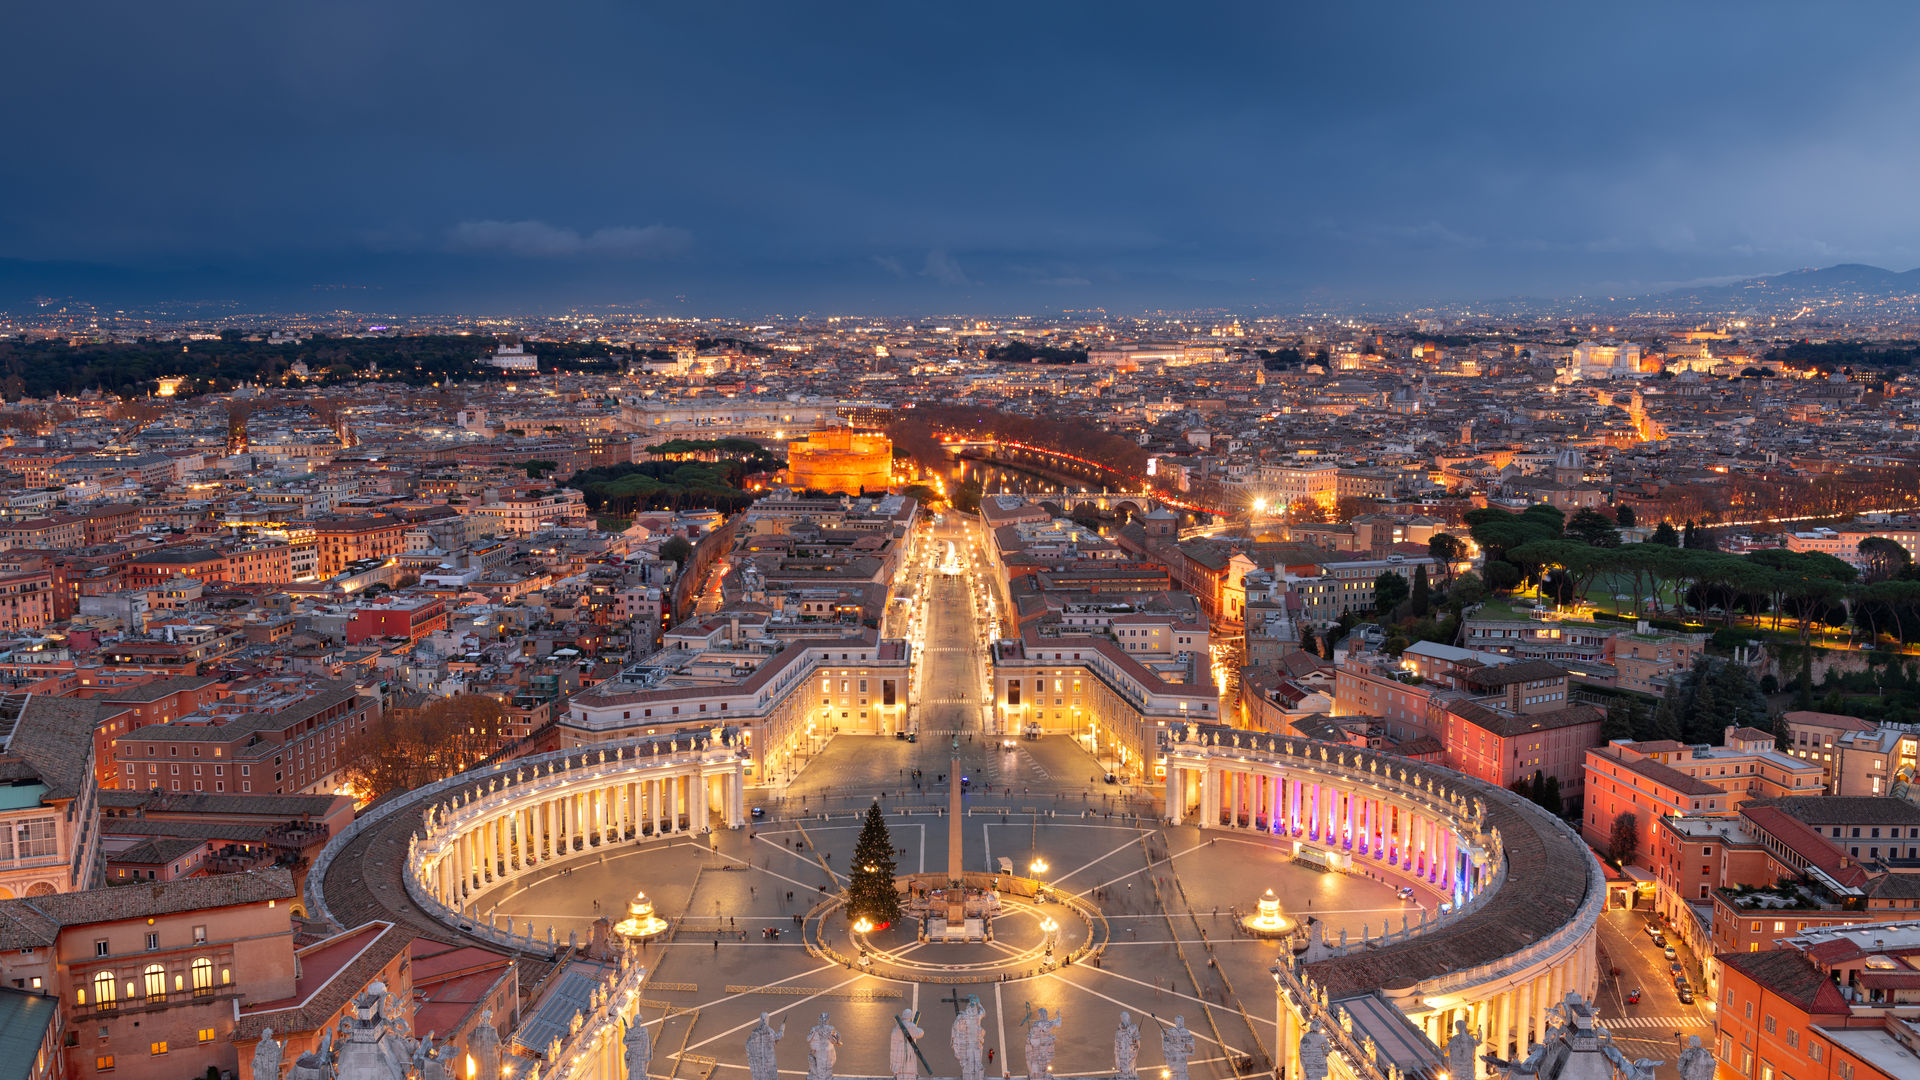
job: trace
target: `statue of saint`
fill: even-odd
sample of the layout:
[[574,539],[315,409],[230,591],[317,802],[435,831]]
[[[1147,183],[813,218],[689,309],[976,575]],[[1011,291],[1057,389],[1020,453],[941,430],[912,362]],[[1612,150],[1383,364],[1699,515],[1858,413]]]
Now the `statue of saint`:
[[467,1043],[467,1053],[473,1058],[475,1065],[474,1080],[501,1080],[502,1058],[498,1032],[491,1021],[492,1013],[490,1009],[483,1012]]
[[1163,1029],[1161,1038],[1165,1065],[1170,1080],[1189,1080],[1188,1063],[1195,1049],[1195,1038],[1185,1025],[1183,1016],[1177,1016],[1171,1028]]
[[1316,1019],[1309,1022],[1306,1030],[1301,1037],[1299,1045],[1300,1080],[1326,1080],[1328,1069],[1329,1042]]
[[924,1030],[914,1023],[914,1011],[909,1008],[902,1010],[891,1033],[889,1052],[889,1067],[894,1080],[918,1080],[918,1059],[913,1045],[925,1035]]
[[1056,1048],[1057,1030],[1063,1021],[1057,1014],[1050,1020],[1047,1008],[1043,1007],[1038,1010],[1038,1018],[1030,1023],[1026,1039],[1026,1058],[1029,1080],[1047,1080],[1050,1073]]
[[282,1058],[285,1047],[285,1041],[275,1042],[271,1028],[266,1028],[262,1032],[251,1060],[252,1075],[257,1080],[280,1080]]
[[637,1013],[629,1025],[623,1040],[624,1050],[623,1054],[627,1080],[647,1080],[649,1066],[653,1055],[652,1036],[642,1017]]
[[775,1046],[784,1035],[785,1023],[776,1031],[771,1025],[767,1014],[762,1011],[757,1025],[750,1031],[746,1044],[751,1080],[778,1080],[778,1075]]
[[951,1030],[951,1045],[959,1066],[959,1080],[984,1080],[984,1009],[977,996],[971,995],[954,1020]]
[[808,1053],[808,1080],[832,1080],[840,1041],[837,1031],[830,1022],[828,1013],[821,1012],[816,1024],[810,1029],[807,1037]]
[[1677,1065],[1681,1080],[1713,1080],[1716,1070],[1715,1059],[1711,1051],[1702,1046],[1701,1038],[1696,1035],[1689,1037],[1688,1046],[1680,1055]]
[[1454,1080],[1475,1080],[1478,1040],[1469,1032],[1465,1020],[1457,1020],[1455,1024],[1455,1034],[1447,1041],[1444,1050],[1450,1076]]
[[1123,1011],[1114,1038],[1115,1073],[1120,1080],[1137,1080],[1137,1064],[1140,1041],[1139,1025],[1131,1019],[1130,1013]]

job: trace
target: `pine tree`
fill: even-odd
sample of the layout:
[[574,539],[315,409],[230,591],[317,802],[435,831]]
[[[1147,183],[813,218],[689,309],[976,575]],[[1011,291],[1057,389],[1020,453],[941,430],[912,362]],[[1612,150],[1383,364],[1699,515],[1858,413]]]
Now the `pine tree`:
[[1628,702],[1622,699],[1616,698],[1608,705],[1606,714],[1601,727],[1600,736],[1605,743],[1618,739],[1632,739],[1636,737]]
[[851,875],[847,889],[847,914],[854,921],[864,917],[877,924],[891,923],[900,916],[900,899],[894,883],[895,867],[893,846],[879,803],[871,805],[853,854]]
[[1804,650],[1802,656],[1802,664],[1796,680],[1796,709],[1803,711],[1809,711],[1813,709],[1811,665],[1811,650]]
[[1546,780],[1544,796],[1542,803],[1543,807],[1556,816],[1564,816],[1565,809],[1560,782],[1558,776],[1549,776]]
[[1670,691],[1667,696],[1663,697],[1655,711],[1653,721],[1653,734],[1656,739],[1679,741],[1682,735],[1682,728],[1672,700],[1673,695]]
[[1319,652],[1320,646],[1309,623],[1302,621],[1299,648],[1304,651],[1315,654]]
[[1422,564],[1416,568],[1411,595],[1412,613],[1417,617],[1425,618],[1431,611],[1431,588],[1426,566]]

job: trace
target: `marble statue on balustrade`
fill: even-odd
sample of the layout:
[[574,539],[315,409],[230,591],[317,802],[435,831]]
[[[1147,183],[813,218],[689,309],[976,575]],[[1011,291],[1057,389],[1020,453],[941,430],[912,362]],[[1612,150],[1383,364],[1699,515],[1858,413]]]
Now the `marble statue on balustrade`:
[[1452,1080],[1474,1080],[1476,1072],[1478,1041],[1469,1031],[1465,1021],[1457,1020],[1455,1024],[1455,1033],[1447,1042],[1444,1049],[1449,1073]]
[[636,1012],[623,1039],[623,1054],[627,1080],[647,1080],[648,1071],[653,1054],[652,1035],[643,1018]]
[[1716,1072],[1716,1061],[1712,1052],[1703,1046],[1701,1038],[1696,1035],[1689,1037],[1687,1047],[1679,1057],[1677,1065],[1681,1080],[1713,1080]]
[[926,1032],[914,1022],[914,1009],[903,1009],[890,1033],[889,1060],[890,1073],[895,1080],[918,1080],[918,1056],[913,1045],[924,1036]]
[[1326,1080],[1328,1073],[1329,1041],[1321,1029],[1318,1019],[1310,1021],[1299,1042],[1300,1080]]
[[746,1050],[751,1080],[779,1080],[775,1048],[784,1035],[785,1023],[777,1030],[771,1026],[767,1013],[762,1012],[756,1026],[750,1031],[746,1044]]
[[1131,1017],[1130,1013],[1123,1011],[1114,1038],[1115,1069],[1118,1080],[1137,1080],[1137,1064],[1140,1042],[1139,1026]]
[[450,1080],[442,1057],[446,1048],[442,1045],[441,1052],[436,1052],[431,1031],[426,1038],[416,1041],[413,1057],[413,1075],[419,1080]]
[[252,1076],[258,1080],[280,1080],[281,1067],[285,1046],[285,1040],[275,1042],[271,1028],[267,1028],[262,1031],[251,1061]]
[[1188,1065],[1195,1048],[1195,1037],[1185,1024],[1183,1016],[1176,1016],[1173,1027],[1163,1029],[1161,1037],[1164,1061],[1169,1080],[1188,1080]]
[[329,1030],[323,1034],[321,1042],[316,1049],[302,1054],[288,1070],[287,1080],[328,1080],[333,1074],[333,1031]]
[[830,1022],[829,1013],[821,1012],[816,1023],[809,1031],[807,1036],[808,1058],[807,1080],[832,1080],[840,1039],[837,1031]]
[[474,1030],[468,1039],[466,1053],[474,1059],[473,1080],[501,1080],[502,1056],[498,1031],[492,1023],[492,1009],[487,1009],[482,1013]]
[[1029,1080],[1045,1080],[1050,1074],[1056,1050],[1057,1032],[1063,1021],[1057,1013],[1050,1020],[1047,1008],[1043,1007],[1038,1010],[1038,1017],[1030,1022],[1025,1045],[1028,1074]]
[[959,1080],[984,1080],[984,1009],[977,996],[970,995],[965,1006],[960,1009],[953,1023],[950,1034],[951,1046],[959,1066]]

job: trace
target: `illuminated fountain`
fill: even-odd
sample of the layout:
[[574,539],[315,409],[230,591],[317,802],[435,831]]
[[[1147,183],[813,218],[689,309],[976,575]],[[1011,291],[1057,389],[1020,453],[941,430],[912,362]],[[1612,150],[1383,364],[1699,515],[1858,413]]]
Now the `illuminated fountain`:
[[1291,934],[1295,928],[1294,922],[1283,915],[1280,904],[1273,891],[1270,887],[1257,902],[1256,910],[1252,916],[1243,916],[1240,921],[1245,930],[1254,936],[1277,937]]
[[613,926],[614,932],[630,940],[640,940],[653,937],[667,929],[667,923],[655,914],[653,905],[642,892],[638,892],[628,908],[628,917]]

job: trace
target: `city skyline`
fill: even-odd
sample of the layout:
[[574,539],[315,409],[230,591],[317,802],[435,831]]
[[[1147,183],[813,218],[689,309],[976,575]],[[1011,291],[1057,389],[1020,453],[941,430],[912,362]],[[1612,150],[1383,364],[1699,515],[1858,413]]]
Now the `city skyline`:
[[125,306],[186,299],[253,310],[530,311],[622,303],[655,314],[1231,309],[1288,310],[1649,294],[1845,262],[1903,271],[1920,264],[1920,217],[1903,196],[1920,144],[1902,118],[1920,71],[1897,47],[1920,15],[1889,5],[1832,15],[1781,6],[1589,11],[1370,9],[1369,15],[1220,4],[1198,10],[974,7],[965,13],[848,8],[830,19],[773,6],[667,12],[592,5],[526,22],[502,5],[396,11],[352,5],[189,20],[128,6],[105,19],[42,7],[21,19],[15,152],[0,170],[0,308],[51,295]]

